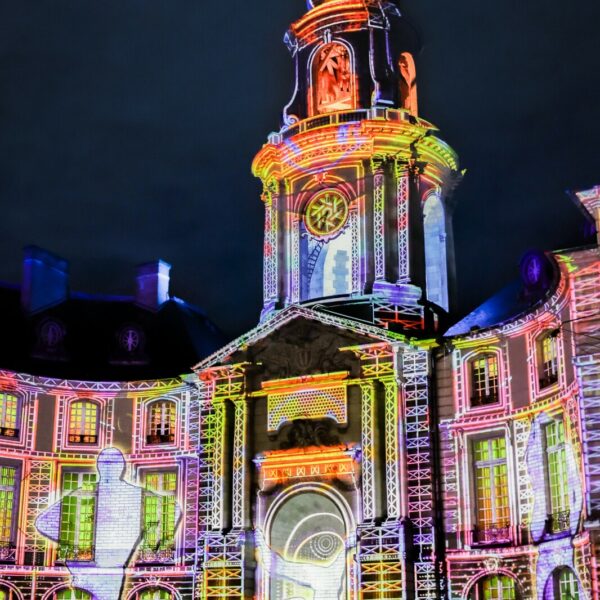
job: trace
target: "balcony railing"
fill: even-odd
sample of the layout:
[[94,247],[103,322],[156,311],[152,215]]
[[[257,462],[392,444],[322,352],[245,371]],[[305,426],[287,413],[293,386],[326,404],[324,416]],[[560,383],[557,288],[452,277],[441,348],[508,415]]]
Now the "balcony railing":
[[16,560],[16,547],[12,542],[8,541],[0,541],[0,563],[13,562]]
[[559,511],[551,514],[547,516],[546,525],[546,532],[552,535],[558,534],[570,531],[570,525],[571,527],[570,518],[571,516],[570,511]]
[[511,542],[511,528],[510,524],[491,524],[483,528],[476,527],[472,532],[472,540],[474,544],[488,545],[501,544],[505,544]]
[[169,444],[173,444],[175,441],[175,433],[165,433],[163,434],[148,434],[146,437],[146,442],[148,445]]
[[137,559],[137,563],[152,564],[171,564],[175,562],[175,550],[174,546],[163,547],[155,548],[142,546],[138,552]]
[[57,559],[59,562],[70,561],[90,562],[94,560],[94,551],[93,547],[88,545],[84,546],[65,544],[63,543],[59,546]]
[[0,437],[13,438],[18,438],[19,434],[19,429],[6,427],[0,427]]
[[96,444],[98,440],[98,435],[89,435],[69,434],[68,439],[69,443],[76,444]]

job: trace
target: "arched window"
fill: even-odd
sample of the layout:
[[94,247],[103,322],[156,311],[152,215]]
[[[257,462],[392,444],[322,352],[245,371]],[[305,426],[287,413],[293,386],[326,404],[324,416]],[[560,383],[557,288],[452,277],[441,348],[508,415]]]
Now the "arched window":
[[16,395],[6,392],[0,392],[0,437],[11,438],[17,438],[19,434],[19,400]]
[[98,404],[94,402],[86,400],[71,402],[69,410],[69,443],[78,444],[97,444],[98,440],[98,424],[99,420],[98,416],[99,410]]
[[77,588],[64,588],[54,594],[53,599],[56,600],[92,600],[92,596],[84,590]]
[[356,105],[355,98],[355,84],[350,53],[344,44],[332,42],[318,49],[313,60],[312,73],[312,94],[313,114],[317,114],[354,109]]
[[414,60],[412,54],[405,52],[400,55],[399,63],[400,77],[400,95],[402,107],[409,111],[414,115],[418,114],[417,94],[416,71]]
[[135,595],[135,600],[172,600],[173,597],[170,591],[163,588],[154,587],[152,588],[147,588],[140,591]]
[[515,583],[513,579],[505,575],[499,574],[495,574],[484,578],[480,580],[474,585],[469,594],[469,600],[516,600],[517,597],[516,592]]
[[540,389],[550,386],[558,381],[558,342],[557,335],[553,332],[541,336],[537,341],[538,372]]
[[150,404],[148,408],[148,420],[146,440],[147,444],[172,444],[175,442],[176,420],[176,402],[169,400],[159,400]]
[[438,195],[432,193],[427,199],[423,207],[426,274],[427,299],[446,310],[449,310],[448,293],[448,283],[446,241],[446,229],[444,207]]
[[271,600],[284,600],[288,598],[307,598],[311,591],[315,598],[339,598],[346,597],[344,593],[347,571],[346,528],[342,513],[334,501],[325,495],[310,491],[306,491],[290,497],[277,509],[270,528],[270,545],[260,541],[263,559],[268,566],[270,594]]
[[491,353],[478,355],[469,362],[470,372],[471,394],[471,406],[476,407],[496,403],[499,399],[499,378],[498,359],[496,355]]
[[554,592],[552,596],[555,600],[580,600],[579,585],[576,575],[570,568],[564,567],[565,568],[557,569],[553,574],[553,582]]

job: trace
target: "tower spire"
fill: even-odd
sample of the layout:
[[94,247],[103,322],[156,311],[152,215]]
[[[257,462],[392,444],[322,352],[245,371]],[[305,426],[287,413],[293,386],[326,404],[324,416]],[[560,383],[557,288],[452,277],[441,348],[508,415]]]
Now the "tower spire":
[[451,220],[447,198],[458,178],[458,159],[452,150],[437,135],[437,128],[418,116],[415,59],[418,39],[395,3],[366,0],[308,0],[308,11],[292,25],[284,38],[295,63],[296,79],[293,96],[283,112],[283,126],[257,154],[252,171],[263,181],[265,210],[264,317],[288,305],[298,303],[327,305],[328,309],[364,318],[386,327],[415,330],[431,329],[438,316],[448,311],[453,269]]

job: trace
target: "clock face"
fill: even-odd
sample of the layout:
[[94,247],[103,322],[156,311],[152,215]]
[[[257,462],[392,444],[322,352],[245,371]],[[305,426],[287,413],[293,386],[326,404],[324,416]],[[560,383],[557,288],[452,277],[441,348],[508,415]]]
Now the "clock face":
[[330,237],[341,230],[347,222],[348,216],[348,204],[345,198],[339,192],[332,190],[327,190],[318,193],[310,200],[305,210],[304,220],[306,226],[310,233],[317,237]]

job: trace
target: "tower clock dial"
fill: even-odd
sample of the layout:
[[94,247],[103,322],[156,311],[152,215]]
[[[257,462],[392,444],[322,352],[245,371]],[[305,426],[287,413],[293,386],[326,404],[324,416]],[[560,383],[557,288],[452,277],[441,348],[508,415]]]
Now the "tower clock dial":
[[333,190],[326,190],[316,194],[308,203],[305,210],[304,218],[305,224],[309,232],[316,237],[330,237],[340,231],[345,225],[348,219],[349,208],[346,198],[338,192]]

